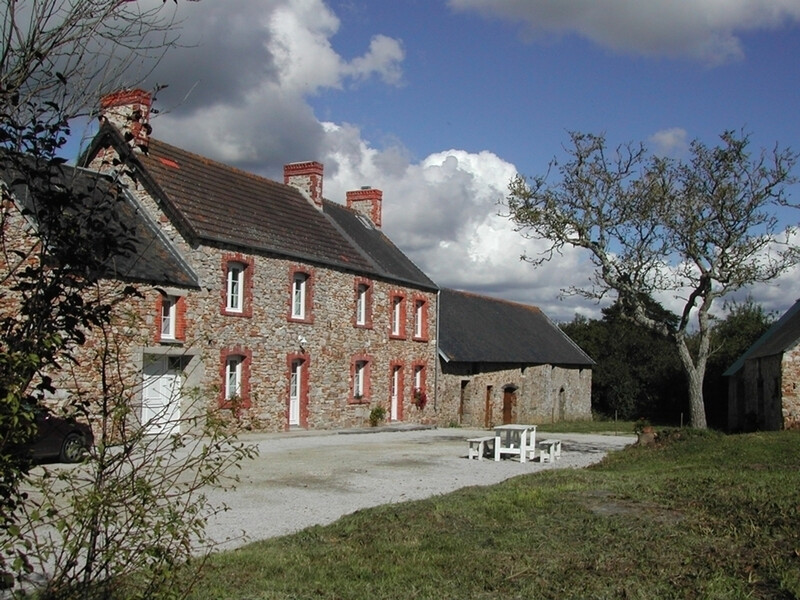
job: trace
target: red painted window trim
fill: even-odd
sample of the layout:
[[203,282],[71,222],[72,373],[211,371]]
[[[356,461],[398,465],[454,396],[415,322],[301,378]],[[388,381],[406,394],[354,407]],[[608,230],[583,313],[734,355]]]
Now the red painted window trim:
[[[389,339],[406,339],[406,332],[407,308],[406,295],[404,292],[395,290],[390,295],[390,304],[389,309],[390,313],[389,328]],[[399,332],[394,332],[394,323],[395,299],[400,298]]]
[[[252,317],[253,305],[253,290],[254,258],[240,253],[226,253],[222,255],[222,276],[220,312],[224,315],[240,317]],[[244,265],[243,305],[242,312],[232,311],[227,308],[228,276],[229,264],[236,263]]]
[[[316,274],[316,270],[310,267],[306,266],[295,265],[289,269],[288,296],[288,303],[287,320],[290,322],[311,324],[314,322],[313,307],[313,299],[314,285]],[[304,316],[302,319],[293,316],[294,287],[294,280],[297,273],[306,275],[305,287],[304,310]]]
[[405,363],[402,361],[396,360],[390,362],[389,373],[389,396],[388,400],[389,404],[389,409],[387,415],[388,419],[391,420],[391,392],[393,381],[394,370],[398,367],[400,368],[399,388],[397,391],[398,401],[398,412],[397,421],[403,421],[404,417],[405,391]]
[[162,311],[164,294],[159,293],[156,299],[154,336],[153,337],[155,343],[178,343],[186,341],[186,298],[183,296],[171,296],[167,295],[175,300],[175,334],[174,338],[163,338],[161,330],[162,322]]
[[291,375],[292,363],[297,360],[302,361],[304,369],[304,375],[301,380],[300,395],[300,406],[299,423],[300,427],[308,427],[309,405],[309,389],[311,358],[308,353],[294,353],[287,355],[287,368],[286,379],[287,383],[286,400],[285,429],[289,431],[289,410],[291,382]]
[[[348,398],[348,403],[353,404],[369,404],[371,396],[371,373],[373,360],[370,355],[362,354],[358,354],[351,357],[350,372],[350,382]],[[358,362],[366,362],[364,374],[363,393],[361,398],[356,399],[354,395],[355,386],[356,366]]]
[[218,397],[218,403],[220,408],[230,409],[233,408],[230,402],[225,396],[227,382],[226,379],[226,368],[229,357],[234,356],[240,356],[243,358],[242,362],[241,385],[241,402],[238,408],[243,409],[248,409],[251,405],[250,374],[252,358],[252,351],[240,345],[237,345],[232,347],[224,348],[220,351],[220,391]]
[[[369,329],[373,329],[373,282],[368,279],[360,277],[356,277],[354,281],[354,312],[352,322],[353,326],[357,328]],[[366,298],[365,323],[358,323],[358,315],[357,310],[358,306],[359,286],[364,284],[367,288],[366,293]]]
[[[413,339],[416,341],[423,341],[427,342],[429,339],[429,306],[428,299],[423,295],[418,294],[413,296],[413,306],[412,310],[414,315],[413,320],[414,329],[412,332]],[[416,332],[417,315],[417,304],[422,302],[422,313],[421,334],[418,336]]]

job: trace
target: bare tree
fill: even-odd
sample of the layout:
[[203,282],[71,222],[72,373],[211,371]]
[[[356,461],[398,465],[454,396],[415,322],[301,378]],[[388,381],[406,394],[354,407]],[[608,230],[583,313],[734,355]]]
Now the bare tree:
[[[103,443],[88,459],[86,470],[93,475],[83,491],[97,503],[81,502],[69,510],[48,505],[47,475],[37,489],[43,511],[24,514],[36,506],[21,485],[36,485],[28,475],[28,462],[13,451],[34,433],[32,407],[55,388],[50,375],[75,361],[74,350],[90,336],[106,333],[119,306],[137,297],[136,289],[124,283],[101,294],[109,260],[133,253],[133,231],[113,215],[123,193],[121,185],[102,177],[73,176],[78,170],[65,168],[57,154],[70,135],[70,120],[91,112],[105,92],[140,82],[157,61],[178,39],[175,13],[170,4],[156,0],[7,0],[0,9],[0,294],[0,588],[12,586],[30,571],[32,562],[51,552],[73,552],[53,575],[52,587],[68,576],[76,579],[81,598],[98,588],[97,584],[122,572],[105,558],[124,549],[125,537],[117,545],[106,543],[105,531],[116,531],[119,524],[112,522],[114,496],[103,494],[108,488],[122,489],[127,472],[108,457],[126,456],[135,449],[143,453],[142,423],[116,445]],[[187,539],[177,524],[188,511],[198,511],[195,492],[203,485],[217,481],[224,467],[248,454],[211,415],[200,414],[200,431],[213,441],[212,451],[228,443],[222,459],[203,448],[197,460],[185,462],[183,473],[195,483],[181,492],[157,483],[167,481],[147,463],[139,481],[159,489],[154,497],[169,515],[177,515],[163,539]],[[89,545],[72,546],[62,538],[62,546],[37,546],[35,538],[24,537],[46,515],[51,525],[75,539],[74,528],[91,532]],[[103,390],[100,395],[101,417],[132,412],[131,395]],[[165,549],[156,570],[187,557]],[[78,396],[72,409],[89,412],[98,406],[87,407]],[[196,538],[202,519],[195,519],[189,529]],[[90,526],[101,514],[107,529]],[[176,499],[180,493],[190,494],[185,504]],[[101,364],[107,370],[116,362],[110,359]]]
[[98,98],[109,91],[138,83],[148,74],[132,67],[152,69],[167,50],[178,42],[178,33],[175,10],[149,0],[8,0],[4,3],[0,32],[0,99],[6,119],[12,118],[17,125],[24,125],[38,111],[38,122],[67,121],[96,107]]
[[[744,287],[770,281],[798,262],[798,250],[790,243],[794,228],[782,228],[775,211],[787,205],[786,187],[796,181],[792,173],[798,156],[789,149],[776,148],[751,155],[748,135],[727,131],[721,135],[721,144],[710,148],[698,141],[692,142],[687,162],[650,155],[643,145],[626,144],[609,151],[604,136],[572,132],[567,161],[561,163],[554,159],[547,174],[529,179],[519,175],[511,181],[507,201],[510,217],[523,236],[549,241],[548,250],[536,257],[522,257],[537,265],[549,260],[567,246],[586,249],[596,269],[590,286],[568,290],[598,301],[610,294],[616,297],[631,320],[675,342],[688,381],[691,425],[700,428],[707,427],[702,387],[710,346],[712,306],[716,299]],[[677,316],[662,309],[657,300],[674,298],[682,307]],[[700,341],[695,348],[687,343],[691,333]],[[557,180],[548,181],[555,172]]]

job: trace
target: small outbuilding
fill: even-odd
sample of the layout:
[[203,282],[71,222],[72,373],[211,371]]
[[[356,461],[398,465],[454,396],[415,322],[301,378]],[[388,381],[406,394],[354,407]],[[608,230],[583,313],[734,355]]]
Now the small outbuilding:
[[437,385],[439,422],[474,427],[489,427],[503,423],[543,423],[591,418],[591,369],[594,361],[537,307],[449,289],[442,289],[440,293],[439,368]]
[[734,431],[795,429],[800,428],[800,301],[799,300],[723,374],[729,378],[728,393],[728,429]]

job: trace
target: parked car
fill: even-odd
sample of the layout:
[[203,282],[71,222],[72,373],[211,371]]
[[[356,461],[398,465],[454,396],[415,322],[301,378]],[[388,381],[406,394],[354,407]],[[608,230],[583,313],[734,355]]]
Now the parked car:
[[68,463],[78,462],[91,447],[94,441],[93,433],[89,425],[78,421],[73,418],[57,416],[45,407],[35,407],[35,419],[37,427],[37,433],[34,439],[25,445],[25,450],[34,461],[41,461],[47,459],[54,459]]

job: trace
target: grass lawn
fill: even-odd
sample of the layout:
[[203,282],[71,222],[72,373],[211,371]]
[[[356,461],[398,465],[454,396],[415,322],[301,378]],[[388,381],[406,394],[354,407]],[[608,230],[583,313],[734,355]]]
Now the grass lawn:
[[471,488],[425,500],[359,511],[328,526],[318,526],[290,536],[257,543],[211,557],[205,568],[205,579],[194,588],[193,599],[438,599],[675,599],[800,598],[800,432],[786,432],[728,436],[710,432],[674,431],[664,433],[655,447],[631,447],[586,470],[553,470],[519,477],[491,487]]

